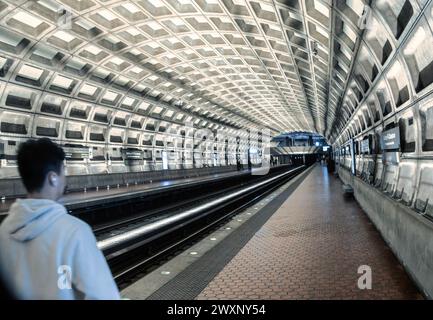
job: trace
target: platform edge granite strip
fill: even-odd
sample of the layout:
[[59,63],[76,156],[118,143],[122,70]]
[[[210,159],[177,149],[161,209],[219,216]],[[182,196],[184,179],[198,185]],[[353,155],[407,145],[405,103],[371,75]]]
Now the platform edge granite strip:
[[292,183],[280,194],[274,200],[270,202],[248,221],[233,233],[229,235],[212,249],[206,253],[198,260],[192,264],[148,297],[147,300],[191,300],[196,298],[225,266],[246,244],[254,235],[278,209],[305,179],[312,171],[315,165],[313,165],[293,179]]

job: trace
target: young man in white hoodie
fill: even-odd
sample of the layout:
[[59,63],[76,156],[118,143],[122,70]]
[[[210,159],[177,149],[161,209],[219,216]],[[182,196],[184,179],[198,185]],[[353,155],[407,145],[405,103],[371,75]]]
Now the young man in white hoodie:
[[0,226],[0,269],[1,275],[12,294],[21,299],[119,299],[119,292],[106,261],[98,247],[91,228],[84,222],[68,214],[64,206],[56,202],[63,196],[66,182],[64,167],[65,154],[61,148],[48,139],[30,140],[20,145],[17,158],[19,172],[28,193],[27,199],[18,199],[11,207],[8,215]]

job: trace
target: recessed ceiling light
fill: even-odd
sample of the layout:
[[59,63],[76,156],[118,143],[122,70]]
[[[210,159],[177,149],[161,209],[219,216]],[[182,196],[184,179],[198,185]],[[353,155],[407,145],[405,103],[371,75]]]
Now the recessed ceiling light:
[[69,43],[76,39],[74,36],[64,31],[58,31],[53,34],[56,38],[57,38],[62,40],[68,43]]
[[149,2],[155,7],[160,8],[158,7],[162,7],[165,5],[159,0],[146,0]]
[[315,0],[314,2],[314,6],[318,12],[319,11],[322,14],[326,16],[327,17],[329,17],[329,8],[324,4],[320,1]]
[[101,53],[102,51],[103,50],[94,45],[90,44],[85,47],[85,50],[94,55],[97,55]]
[[142,35],[142,33],[138,30],[135,28],[129,28],[125,30],[127,31],[126,32],[135,37],[135,36]]
[[93,96],[95,93],[97,89],[98,88],[87,84],[84,84],[80,90],[80,93],[90,96]]
[[178,18],[176,18],[168,20],[174,24],[174,25],[179,27],[180,26],[184,26],[185,24],[182,19]]
[[122,64],[123,62],[124,64],[124,60],[121,59],[117,57],[113,57],[110,61],[112,63],[118,66]]
[[73,82],[73,80],[69,78],[64,77],[59,75],[57,75],[52,82],[52,85],[62,88],[64,88],[66,89],[70,87]]
[[104,10],[98,11],[98,14],[104,18],[109,21],[113,21],[113,20],[117,19],[116,15],[115,15],[110,11],[106,9],[107,10]]
[[18,73],[21,77],[23,77],[34,80],[39,80],[43,74],[44,70],[27,65],[23,65],[20,69]]
[[141,11],[137,6],[131,3],[128,3],[120,5],[122,6],[131,13],[136,13]]
[[118,97],[118,94],[111,91],[107,91],[104,96],[103,98],[104,100],[113,101]]
[[135,101],[135,99],[127,97],[123,100],[122,104],[128,106],[132,106]]
[[19,12],[13,16],[13,19],[22,23],[26,24],[31,27],[34,28],[36,28],[43,23],[43,20],[40,19],[26,12],[22,11]]

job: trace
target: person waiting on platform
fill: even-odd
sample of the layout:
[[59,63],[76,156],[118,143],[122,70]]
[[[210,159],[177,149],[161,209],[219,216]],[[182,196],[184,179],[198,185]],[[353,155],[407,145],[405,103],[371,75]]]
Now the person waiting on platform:
[[66,183],[64,163],[65,154],[61,147],[46,138],[37,140],[29,140],[20,145],[17,158],[19,172],[28,194],[26,199],[17,199],[12,205],[8,215],[0,226],[0,272],[8,288],[15,297],[21,299],[120,299],[119,292],[103,254],[97,246],[96,240],[90,227],[84,222],[68,214],[64,206],[57,202],[64,193]]

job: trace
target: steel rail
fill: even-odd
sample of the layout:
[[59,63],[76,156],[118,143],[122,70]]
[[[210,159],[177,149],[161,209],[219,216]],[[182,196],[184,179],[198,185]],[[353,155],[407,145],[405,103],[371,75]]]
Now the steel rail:
[[301,169],[306,166],[301,166],[291,170],[247,187],[232,193],[213,200],[209,202],[187,210],[183,212],[174,215],[148,224],[112,237],[102,240],[97,243],[99,249],[103,251],[117,246],[127,242],[154,232],[169,226],[174,223],[179,222],[189,217],[192,217],[212,208],[234,199],[253,190],[261,187]]

